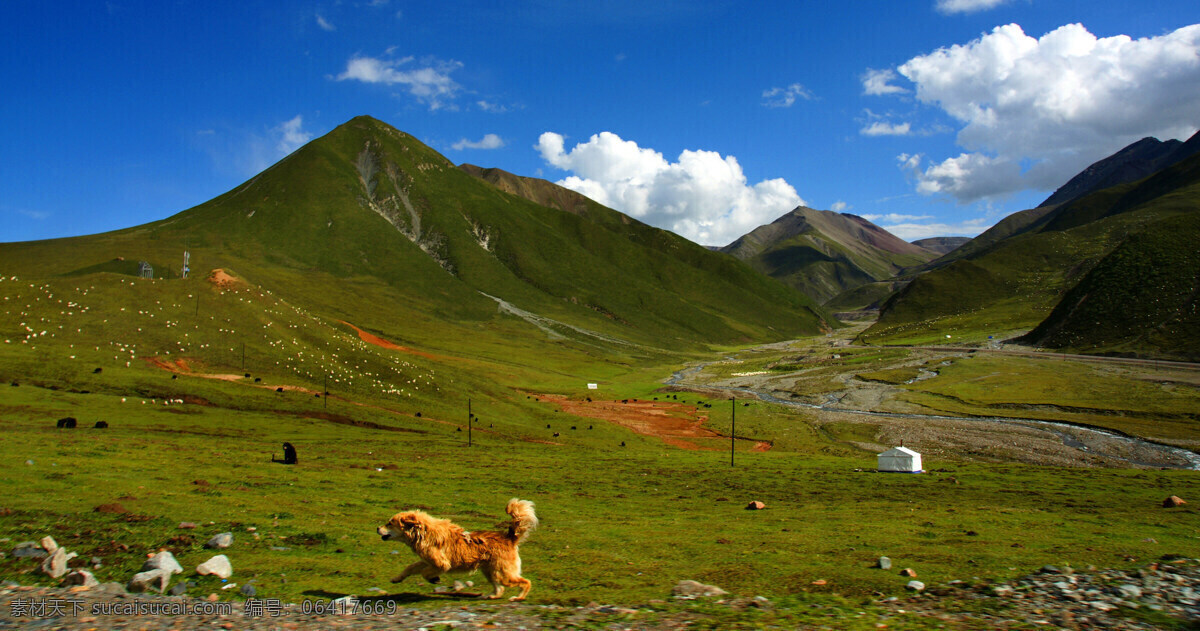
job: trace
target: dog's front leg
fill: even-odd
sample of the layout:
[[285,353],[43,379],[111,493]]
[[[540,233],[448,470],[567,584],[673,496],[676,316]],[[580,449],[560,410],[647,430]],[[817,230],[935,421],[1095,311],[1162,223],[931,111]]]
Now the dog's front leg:
[[[391,580],[392,583],[400,583],[408,577],[416,574],[420,574],[432,582],[436,582],[437,569],[422,560],[414,563],[405,568],[402,573]],[[428,572],[432,571],[434,578],[430,580]]]

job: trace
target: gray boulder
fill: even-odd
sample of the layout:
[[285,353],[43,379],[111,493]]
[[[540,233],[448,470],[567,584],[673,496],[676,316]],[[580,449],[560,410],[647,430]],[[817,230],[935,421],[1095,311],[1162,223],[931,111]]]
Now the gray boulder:
[[39,543],[31,541],[19,542],[16,547],[12,550],[12,555],[17,558],[43,558],[48,556],[47,552],[41,547]]
[[224,549],[229,547],[233,542],[233,536],[231,532],[223,532],[212,537],[204,546],[205,548],[212,549]]
[[885,570],[890,570],[892,566],[891,558],[884,556],[880,556],[875,567]]
[[907,582],[906,589],[919,592],[925,590],[925,584],[920,581],[915,580]]

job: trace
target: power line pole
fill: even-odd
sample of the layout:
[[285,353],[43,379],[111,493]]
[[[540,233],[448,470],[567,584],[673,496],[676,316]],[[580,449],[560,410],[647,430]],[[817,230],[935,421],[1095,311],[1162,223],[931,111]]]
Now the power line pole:
[[736,399],[731,399],[731,441],[730,464],[732,468],[734,464],[736,426]]
[[472,436],[473,414],[471,411],[471,400],[469,397],[468,402],[468,446],[470,447],[472,444]]

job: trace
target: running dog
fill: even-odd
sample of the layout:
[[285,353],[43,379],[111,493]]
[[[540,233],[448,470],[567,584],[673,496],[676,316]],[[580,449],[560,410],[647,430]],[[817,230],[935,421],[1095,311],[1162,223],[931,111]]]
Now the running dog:
[[376,531],[385,541],[395,538],[408,545],[421,560],[406,567],[401,574],[392,579],[391,583],[399,583],[411,575],[419,574],[431,583],[436,583],[442,573],[481,570],[495,590],[481,597],[492,599],[501,598],[506,586],[520,587],[520,593],[509,600],[524,600],[531,589],[531,582],[521,576],[521,561],[517,548],[538,525],[533,502],[514,498],[507,503],[506,512],[512,519],[506,531],[469,532],[449,520],[436,518],[418,510],[398,513]]

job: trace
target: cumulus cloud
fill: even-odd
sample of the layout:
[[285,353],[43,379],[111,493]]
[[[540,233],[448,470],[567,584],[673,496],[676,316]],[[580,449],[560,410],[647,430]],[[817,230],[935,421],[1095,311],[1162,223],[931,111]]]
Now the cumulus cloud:
[[839,200],[832,204],[833,205],[829,208],[833,211],[838,212],[842,212],[852,207],[844,201]]
[[505,144],[501,137],[493,133],[488,133],[480,140],[475,142],[469,141],[464,137],[452,145],[453,150],[474,149],[495,149],[503,147]]
[[865,127],[860,130],[860,134],[867,136],[906,136],[911,135],[911,124],[907,122],[903,123],[891,123],[884,121],[876,121]]
[[463,63],[451,60],[445,61],[431,59],[415,64],[412,56],[394,60],[360,56],[349,59],[345,70],[334,79],[339,81],[354,80],[367,83],[404,86],[419,101],[428,105],[430,110],[451,109],[455,106],[451,103],[461,88],[449,75],[462,67]]
[[322,15],[318,14],[315,16],[318,26],[325,31],[335,31],[336,27],[325,19]]
[[814,96],[799,83],[794,83],[785,87],[774,87],[763,91],[762,95],[763,101],[763,105],[767,107],[791,107],[799,97],[806,100],[811,100]]
[[792,186],[781,178],[764,180],[751,187],[735,157],[704,150],[684,150],[673,163],[653,149],[641,147],[610,132],[602,132],[566,151],[563,135],[545,131],[535,146],[547,164],[573,173],[557,183],[655,226],[673,231],[695,242],[710,245],[724,245],[760,225],[768,223],[804,203]]
[[[1200,101],[1200,23],[1162,35],[1135,40],[1125,35],[1098,39],[1079,23],[1063,26],[1036,39],[1025,34],[1019,25],[1009,23],[965,45],[956,45],[908,60],[897,70],[914,85],[917,100],[940,109],[962,124],[956,140],[966,153],[931,164],[915,174],[919,192],[948,194],[963,203],[1010,194],[1023,189],[1052,190],[1091,163],[1143,137],[1186,138],[1195,132],[1200,121],[1195,104]],[[909,162],[915,157],[904,155],[901,162]]]
[[504,105],[483,100],[480,100],[475,103],[479,109],[486,112],[495,113],[505,113],[509,111],[508,107]]
[[1009,2],[1009,0],[937,0],[935,6],[936,10],[944,14],[965,13],[972,13],[980,11],[988,10]]
[[903,87],[891,84],[891,82],[898,78],[894,70],[888,69],[877,70],[875,69],[868,69],[861,78],[863,89],[865,95],[881,95],[906,93],[910,91]]

